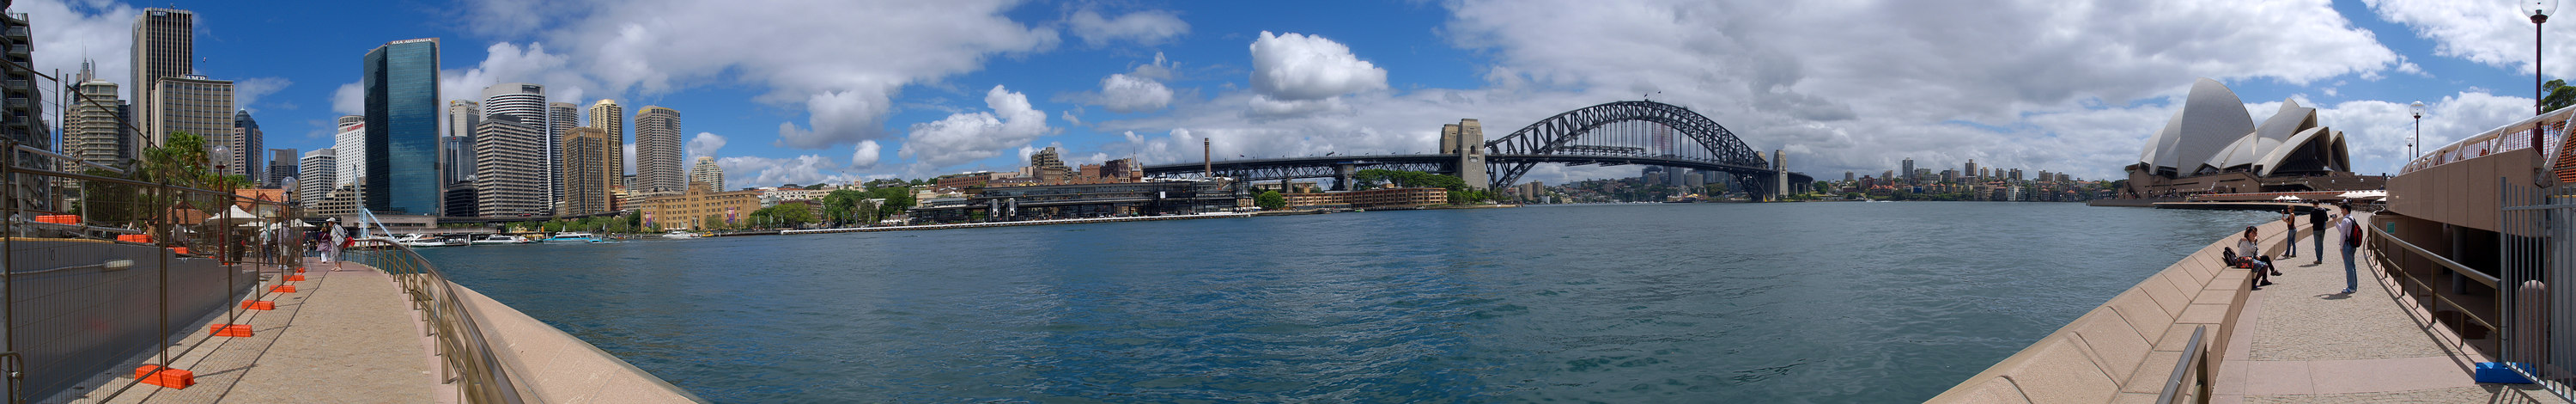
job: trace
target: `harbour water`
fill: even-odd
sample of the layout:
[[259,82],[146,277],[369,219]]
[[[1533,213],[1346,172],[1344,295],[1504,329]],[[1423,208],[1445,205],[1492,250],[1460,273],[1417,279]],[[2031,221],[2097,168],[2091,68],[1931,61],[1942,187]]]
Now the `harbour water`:
[[2274,216],[2262,213],[2103,208],[2061,203],[1910,202],[1906,203],[1662,204],[1387,212],[1231,219],[552,245],[476,246],[422,251],[456,280],[715,402],[1105,401],[1334,401],[1877,402],[1922,401],[1995,363],[2202,245]]

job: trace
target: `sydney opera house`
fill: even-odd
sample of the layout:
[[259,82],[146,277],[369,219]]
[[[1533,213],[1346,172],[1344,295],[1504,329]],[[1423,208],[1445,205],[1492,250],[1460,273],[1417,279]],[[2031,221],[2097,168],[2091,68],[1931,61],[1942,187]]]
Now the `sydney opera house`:
[[2382,188],[2386,177],[2353,175],[2351,160],[2343,133],[2319,124],[2316,109],[2301,106],[2294,100],[2285,100],[2275,114],[2257,125],[2238,96],[2220,82],[2204,78],[2195,82],[2180,108],[2148,142],[2136,163],[2127,167],[2129,177],[2120,197],[2132,199],[2169,199],[2204,194],[2357,190]]

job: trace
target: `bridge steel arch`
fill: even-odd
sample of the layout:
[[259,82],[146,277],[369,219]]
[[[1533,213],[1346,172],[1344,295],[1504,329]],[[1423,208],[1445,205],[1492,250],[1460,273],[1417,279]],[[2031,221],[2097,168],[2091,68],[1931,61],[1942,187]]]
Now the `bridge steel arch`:
[[[1772,188],[1778,168],[1730,131],[1709,118],[1683,107],[1650,101],[1616,101],[1568,111],[1531,124],[1504,137],[1484,143],[1488,156],[1511,158],[1490,158],[1489,182],[1494,189],[1510,186],[1537,164],[1545,162],[1576,164],[1655,164],[1727,172],[1757,196]],[[1697,148],[1671,143],[1676,137],[1689,139]],[[1629,124],[1646,123],[1653,126]]]

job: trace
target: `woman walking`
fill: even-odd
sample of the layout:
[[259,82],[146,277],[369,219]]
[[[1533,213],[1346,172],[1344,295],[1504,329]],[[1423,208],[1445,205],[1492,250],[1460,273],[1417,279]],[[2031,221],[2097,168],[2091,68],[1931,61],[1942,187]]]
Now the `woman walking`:
[[327,225],[323,228],[322,247],[324,262],[329,263],[333,266],[332,271],[336,272],[341,270],[340,262],[343,245],[347,237],[337,218],[331,218],[326,221]]

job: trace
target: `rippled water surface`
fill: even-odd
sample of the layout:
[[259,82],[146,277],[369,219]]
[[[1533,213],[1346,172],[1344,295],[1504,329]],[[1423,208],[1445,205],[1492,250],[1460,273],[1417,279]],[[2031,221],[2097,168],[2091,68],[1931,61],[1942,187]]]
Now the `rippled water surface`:
[[2253,213],[2085,207],[2074,203],[1922,203],[1666,204],[1402,212],[825,235],[736,237],[588,245],[477,246],[422,251],[459,281],[698,394],[717,402],[1144,401],[1324,401],[1889,402],[1927,399],[2009,355],[2197,248],[2270,216]]

